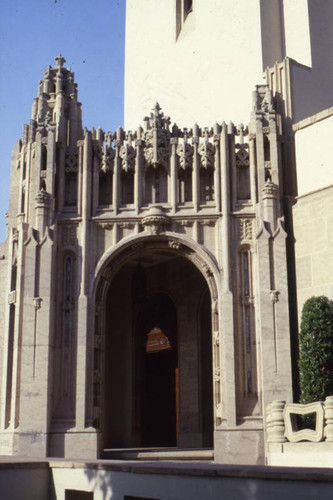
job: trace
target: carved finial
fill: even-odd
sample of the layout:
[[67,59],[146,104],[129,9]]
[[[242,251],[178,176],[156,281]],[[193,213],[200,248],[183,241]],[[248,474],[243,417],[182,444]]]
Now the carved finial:
[[56,61],[58,67],[62,67],[66,61],[64,57],[63,57],[61,53],[55,58],[55,62]]
[[170,117],[164,115],[158,102],[156,102],[151,114],[150,113],[150,117],[145,117],[144,120],[146,123],[146,130],[149,130],[151,128],[168,130],[169,129],[170,121]]
[[239,140],[242,145],[244,141],[244,125],[242,122],[238,127]]
[[156,117],[157,115],[158,117],[160,110],[161,112],[161,108],[158,102],[156,102],[154,106],[153,111]]

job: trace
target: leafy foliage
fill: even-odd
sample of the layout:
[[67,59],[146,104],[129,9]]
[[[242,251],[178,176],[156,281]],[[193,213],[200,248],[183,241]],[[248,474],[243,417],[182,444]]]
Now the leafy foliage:
[[300,349],[299,365],[300,377],[300,402],[304,404],[322,400],[326,397],[333,394],[333,303],[325,296],[309,298],[303,306],[300,333],[299,337]]

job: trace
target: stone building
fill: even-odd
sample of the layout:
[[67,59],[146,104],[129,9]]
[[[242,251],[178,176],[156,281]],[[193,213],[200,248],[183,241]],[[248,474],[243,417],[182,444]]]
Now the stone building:
[[[161,456],[187,456],[227,463],[264,463],[265,409],[273,400],[293,401],[293,377],[297,322],[292,203],[297,193],[293,116],[296,104],[291,92],[297,79],[289,75],[300,67],[287,55],[296,42],[287,36],[292,8],[290,2],[239,2],[246,11],[243,23],[235,23],[231,46],[229,22],[236,13],[235,1],[215,2],[206,10],[206,0],[180,1],[127,0],[125,115],[128,129],[111,132],[83,129],[75,77],[61,55],[45,70],[33,106],[31,119],[13,151],[7,240],[1,247],[1,329],[3,352],[1,362],[1,454],[85,458],[123,456],[124,450],[158,448]],[[217,52],[218,62],[207,59],[208,43],[202,31],[210,26],[212,40],[236,52],[238,59],[225,58],[226,51]],[[237,118],[248,125],[222,121],[223,108],[232,109],[234,101]],[[160,30],[157,21],[163,17],[169,30]],[[243,76],[231,90],[240,67]],[[267,65],[265,84],[258,84]],[[212,81],[213,91],[201,97]],[[204,63],[203,79],[196,78]],[[185,59],[183,76],[178,70]],[[192,60],[184,57],[200,51]],[[192,114],[199,123],[191,126]],[[247,43],[256,43],[253,51]],[[157,62],[155,49],[161,52]]]

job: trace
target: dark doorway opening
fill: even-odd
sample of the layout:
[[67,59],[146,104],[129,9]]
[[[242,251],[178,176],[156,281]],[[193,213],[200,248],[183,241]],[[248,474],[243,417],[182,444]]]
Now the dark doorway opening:
[[[177,375],[178,369],[178,347],[176,310],[170,298],[165,293],[156,293],[149,297],[146,304],[141,307],[137,315],[136,354],[137,364],[137,378],[141,382],[137,396],[140,415],[138,415],[140,421],[142,446],[147,447],[172,447],[177,446],[178,397],[178,379]],[[149,350],[148,339],[149,332],[159,332],[161,340],[157,337],[155,343],[160,344],[161,349]],[[162,335],[168,339],[168,346],[163,349],[163,340]]]
[[[134,450],[152,448],[169,448],[192,449],[211,448],[213,444],[213,403],[211,298],[207,283],[200,271],[186,258],[168,250],[157,248],[148,249],[132,256],[115,275],[106,294],[104,323],[105,339],[103,345],[104,353],[103,412],[102,428],[105,450],[112,452],[119,450]],[[156,348],[158,341],[164,348]]]

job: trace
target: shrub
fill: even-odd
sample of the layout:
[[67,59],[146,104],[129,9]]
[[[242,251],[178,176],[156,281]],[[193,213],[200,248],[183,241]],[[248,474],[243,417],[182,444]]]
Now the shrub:
[[326,397],[333,394],[333,303],[324,296],[309,298],[303,306],[299,339],[300,347],[299,365],[300,377],[300,402],[304,404],[322,400]]

